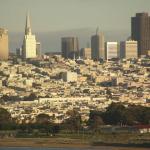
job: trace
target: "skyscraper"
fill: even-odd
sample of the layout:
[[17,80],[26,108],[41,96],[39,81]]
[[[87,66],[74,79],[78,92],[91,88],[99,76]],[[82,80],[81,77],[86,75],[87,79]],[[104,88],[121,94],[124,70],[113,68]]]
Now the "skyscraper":
[[0,28],[0,60],[7,60],[8,58],[9,53],[8,46],[8,31],[5,29]]
[[106,58],[108,60],[114,59],[118,59],[119,57],[119,46],[117,42],[106,42],[105,44]]
[[30,18],[28,13],[26,19],[25,33],[24,37],[23,44],[22,48],[23,58],[27,59],[28,58],[36,58],[36,42],[35,35],[32,35],[31,29]]
[[105,50],[104,37],[103,33],[98,33],[98,29],[96,32],[96,35],[93,35],[91,38],[91,55],[93,60],[99,60],[100,58],[105,60]]
[[80,54],[83,59],[91,59],[91,48],[83,48],[80,50]]
[[78,38],[76,37],[63,37],[61,40],[61,47],[62,53],[62,57],[66,58],[64,59],[71,58],[69,59],[77,58],[79,54],[79,45]]
[[133,41],[129,40],[131,41],[124,41],[120,42],[120,59],[125,58],[126,59],[137,58],[138,56],[138,48],[137,44],[138,46],[137,41]]
[[36,55],[39,59],[41,56],[41,43],[40,42],[36,42]]
[[138,41],[138,56],[145,55],[147,55],[149,50],[150,50],[150,16],[148,16],[148,13],[137,13],[136,16],[131,18],[131,34],[132,40]]

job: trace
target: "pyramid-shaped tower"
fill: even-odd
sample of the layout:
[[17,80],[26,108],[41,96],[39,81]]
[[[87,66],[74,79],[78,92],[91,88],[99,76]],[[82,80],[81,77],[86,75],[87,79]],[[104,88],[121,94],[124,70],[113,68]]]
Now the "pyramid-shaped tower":
[[31,29],[31,25],[29,13],[28,12],[26,18],[25,33],[23,43],[22,49],[23,53],[23,58],[25,59],[30,58],[34,58],[38,57],[36,55],[36,40],[35,35],[32,34]]

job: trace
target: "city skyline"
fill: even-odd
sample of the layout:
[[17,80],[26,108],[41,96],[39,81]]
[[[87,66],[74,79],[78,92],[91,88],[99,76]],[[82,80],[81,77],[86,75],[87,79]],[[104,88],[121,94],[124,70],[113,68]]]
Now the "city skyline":
[[43,149],[51,150],[56,149],[60,150],[95,149],[133,149],[145,150],[150,147],[150,15],[150,0],[46,0],[0,0],[0,90],[0,149],[11,150],[17,150],[22,149],[26,150]]
[[[121,41],[125,39],[130,36],[131,24],[130,25],[131,18],[138,12],[146,12],[150,13],[150,9],[149,7],[150,1],[146,0],[142,1],[138,0],[133,1],[127,0],[128,1],[118,0],[114,0],[113,2],[106,0],[97,0],[93,1],[87,0],[64,0],[60,1],[56,0],[37,0],[35,4],[30,0],[25,1],[21,0],[13,0],[13,2],[0,0],[2,5],[0,7],[0,11],[1,27],[8,29],[8,32],[10,36],[9,41],[10,51],[15,51],[16,48],[20,47],[23,39],[24,29],[24,24],[25,22],[24,17],[28,11],[30,11],[31,17],[31,24],[33,29],[33,33],[37,35],[37,37],[42,43],[43,52],[54,51],[61,51],[60,37],[65,36],[75,36],[79,37],[80,44],[81,48],[86,46],[89,41],[90,43],[90,36],[94,33],[97,26],[99,26],[100,30],[105,33],[106,40],[111,41]],[[119,19],[119,23],[115,21]]]
[[[1,26],[6,28],[10,31],[15,32],[21,32],[24,27],[24,15],[26,15],[26,12],[29,11],[32,13],[31,18],[32,22],[31,23],[34,28],[34,32],[57,31],[72,29],[81,28],[93,28],[99,25],[102,30],[117,30],[115,29],[124,30],[130,30],[130,17],[133,16],[137,12],[150,12],[150,8],[148,6],[150,2],[149,0],[134,0],[134,2],[129,0],[123,1],[125,0],[114,0],[113,2],[108,0],[96,0],[92,1],[88,0],[61,0],[63,1],[55,0],[36,0],[35,4],[33,0],[25,0],[27,1],[19,0],[15,0],[11,1],[7,0],[0,0],[2,5],[0,7],[0,12]],[[117,25],[115,21],[116,19],[121,21]]]

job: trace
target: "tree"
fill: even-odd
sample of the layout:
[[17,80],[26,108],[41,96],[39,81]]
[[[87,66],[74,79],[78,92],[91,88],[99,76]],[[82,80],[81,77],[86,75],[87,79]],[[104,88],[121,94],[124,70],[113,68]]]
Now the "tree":
[[118,124],[123,125],[127,125],[144,124],[149,124],[150,122],[150,108],[148,107],[139,106],[133,105],[129,105],[128,107],[124,107],[123,104],[119,103],[113,103],[107,108],[106,112],[103,113],[102,117],[105,123],[108,124],[116,125]]
[[38,115],[37,115],[36,119],[36,123],[35,124],[36,128],[40,130],[42,132],[46,132],[48,136],[50,132],[51,134],[52,130],[52,125],[50,117],[48,114],[40,114]]
[[0,129],[9,129],[10,128],[9,125],[11,125],[12,121],[11,115],[6,109],[2,108],[0,108]]
[[138,124],[150,124],[150,108],[148,107],[140,106],[130,105],[127,109],[129,110],[127,111],[131,113],[129,114],[134,116],[134,125],[135,123]]
[[103,117],[104,121],[108,124],[116,125],[120,124],[118,125],[126,124],[125,108],[122,104],[119,103],[115,104],[117,103],[112,103],[107,109],[105,113],[104,112]]
[[68,129],[72,131],[79,131],[81,129],[81,125],[82,121],[81,120],[81,116],[78,111],[77,111],[73,109],[73,110],[68,111],[67,114],[69,118],[65,120],[63,124],[65,129]]
[[101,118],[102,112],[96,111],[90,111],[89,119],[88,124],[90,128],[90,129],[95,130],[97,130],[100,126],[104,124],[102,117]]
[[36,116],[36,123],[41,124],[46,123],[50,123],[50,116],[46,114],[40,114]]

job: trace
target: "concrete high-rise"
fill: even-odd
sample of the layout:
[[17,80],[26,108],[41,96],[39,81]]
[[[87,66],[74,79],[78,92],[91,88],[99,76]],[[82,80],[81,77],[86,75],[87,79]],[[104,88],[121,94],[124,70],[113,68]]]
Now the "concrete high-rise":
[[23,58],[25,59],[30,58],[35,58],[37,57],[36,52],[36,42],[35,35],[32,35],[31,28],[30,20],[29,15],[28,13],[26,19],[25,33],[22,47]]
[[150,50],[150,15],[149,17],[148,13],[137,13],[136,16],[131,18],[131,36],[132,40],[138,41],[138,56],[145,55],[147,55],[149,50]]
[[108,60],[114,59],[118,59],[119,57],[119,46],[117,42],[106,42],[105,44],[106,58]]
[[91,48],[83,48],[80,50],[80,54],[83,59],[91,59]]
[[8,31],[5,29],[0,28],[0,60],[8,60],[9,52],[9,51],[8,48],[9,50],[8,45]]
[[98,29],[96,32],[96,35],[93,35],[91,38],[91,52],[92,56],[91,54],[93,60],[97,60],[101,59],[105,60],[105,48],[104,37],[103,33],[98,33]]
[[78,58],[79,54],[79,45],[78,38],[76,37],[64,37],[61,39],[61,43],[62,57],[64,57],[66,60],[68,58],[73,59],[74,58]]
[[120,59],[125,58],[125,59],[138,58],[138,45],[137,41],[133,41],[132,40],[128,41],[124,41],[120,42]]
[[16,56],[19,58],[23,57],[22,56],[22,48],[17,48],[16,51]]
[[41,57],[41,44],[42,43],[38,42],[36,44],[36,55],[38,58]]

